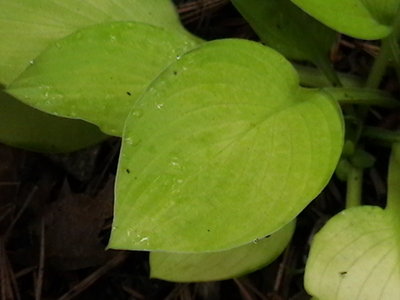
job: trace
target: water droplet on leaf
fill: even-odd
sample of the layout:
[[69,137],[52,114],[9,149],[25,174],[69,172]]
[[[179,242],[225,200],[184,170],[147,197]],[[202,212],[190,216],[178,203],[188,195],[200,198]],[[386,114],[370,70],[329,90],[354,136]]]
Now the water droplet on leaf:
[[136,118],[140,118],[142,115],[142,111],[140,110],[133,110],[131,113],[132,117]]

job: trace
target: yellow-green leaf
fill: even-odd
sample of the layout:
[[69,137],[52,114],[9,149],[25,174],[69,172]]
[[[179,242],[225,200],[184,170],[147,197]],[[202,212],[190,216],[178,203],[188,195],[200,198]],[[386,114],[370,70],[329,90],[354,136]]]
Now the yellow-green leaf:
[[137,21],[165,28],[191,36],[181,25],[173,3],[169,0],[84,0],[0,0],[0,84],[7,85],[13,81],[36,57],[52,43],[82,28],[97,24],[118,21]]
[[215,251],[234,248],[245,244],[274,232],[292,220],[311,200],[317,196],[330,179],[340,156],[343,140],[342,116],[338,104],[326,94],[300,87],[297,74],[289,62],[277,52],[258,43],[242,40],[227,39],[207,43],[184,55],[162,73],[135,105],[126,123],[116,189],[115,217],[110,243],[110,248],[146,250],[161,250],[173,252],[192,252]]
[[97,127],[93,125],[80,120],[75,120],[56,117],[45,113],[26,105],[11,97],[2,91],[0,91],[0,142],[16,147],[41,152],[71,152],[97,143],[107,138]]
[[183,34],[146,24],[134,22],[119,22],[96,25],[79,31],[57,42],[41,54],[8,88],[8,92],[29,105],[49,113],[66,117],[82,119],[97,125],[105,132],[112,135],[121,136],[125,120],[132,106],[151,82],[178,56],[193,48],[196,44],[192,39]]
[[222,280],[242,276],[263,267],[274,261],[282,252],[290,241],[295,227],[295,222],[291,222],[275,233],[262,239],[254,241],[249,244],[236,248],[220,252],[206,253],[182,253],[154,252],[150,253],[150,257],[151,277],[170,281],[181,282],[209,281]]

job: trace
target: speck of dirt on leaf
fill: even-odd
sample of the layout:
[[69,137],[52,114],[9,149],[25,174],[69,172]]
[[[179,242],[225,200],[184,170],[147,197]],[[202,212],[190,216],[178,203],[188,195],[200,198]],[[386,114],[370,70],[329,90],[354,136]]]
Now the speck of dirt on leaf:
[[126,169],[126,173],[130,174],[130,169]]
[[126,94],[129,96],[131,96],[131,92],[127,91]]

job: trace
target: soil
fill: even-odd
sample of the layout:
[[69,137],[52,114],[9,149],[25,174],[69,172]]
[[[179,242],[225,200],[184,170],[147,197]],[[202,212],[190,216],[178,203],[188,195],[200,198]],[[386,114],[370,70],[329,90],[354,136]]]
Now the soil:
[[[23,299],[89,299],[113,299],[117,300],[130,299],[250,299],[288,299],[295,300],[310,299],[303,287],[304,266],[312,237],[329,218],[344,208],[345,184],[334,177],[323,193],[298,216],[297,227],[293,240],[283,254],[272,264],[258,271],[241,278],[215,282],[181,284],[149,279],[148,253],[138,252],[105,250],[111,228],[114,184],[120,141],[116,138],[111,138],[103,143],[74,153],[49,155],[25,151],[0,144],[0,284],[2,300]],[[208,40],[217,38],[234,37],[258,40],[257,36],[227,0],[198,0],[194,1],[176,1],[184,24],[194,33]],[[332,59],[337,70],[365,77],[368,73],[373,57],[379,49],[377,45],[341,36],[338,40],[337,46],[332,52]],[[376,164],[366,171],[364,181],[364,203],[385,206],[387,160],[389,152],[387,148],[371,145],[366,149],[376,157]],[[373,110],[367,122],[385,128],[394,128],[399,122],[399,112]],[[388,76],[382,88],[398,93],[397,81]]]

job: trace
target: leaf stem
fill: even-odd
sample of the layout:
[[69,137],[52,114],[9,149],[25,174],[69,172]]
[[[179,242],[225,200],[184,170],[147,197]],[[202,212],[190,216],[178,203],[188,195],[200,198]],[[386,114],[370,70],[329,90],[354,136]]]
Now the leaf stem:
[[400,184],[399,186],[400,178],[400,144],[398,143],[393,145],[392,149],[392,153],[390,159],[389,167],[388,184],[387,208],[388,209],[395,213],[398,221],[400,222],[398,216],[400,212]]
[[391,108],[400,107],[400,102],[393,98],[389,93],[382,91],[374,89],[349,87],[347,88],[337,88],[327,87],[320,89],[335,99],[341,104],[352,104],[371,105],[375,105],[380,107]]
[[346,208],[354,207],[357,206],[361,205],[362,188],[363,174],[363,169],[353,166],[352,166],[348,175],[347,181],[346,202]]
[[[323,74],[320,70],[314,67],[306,66],[298,64],[293,64],[294,68],[295,68],[299,75],[301,85],[308,87],[326,87],[331,85],[331,83]],[[336,73],[339,79],[343,86],[348,87],[362,87],[363,84],[360,78],[346,73]]]
[[319,68],[326,77],[333,87],[334,86],[342,86],[340,79],[337,74],[330,61],[330,60],[323,56],[319,55],[317,55],[314,60],[315,65]]
[[371,88],[378,88],[389,62],[392,57],[396,57],[400,53],[392,53],[393,47],[393,42],[397,42],[398,38],[400,34],[400,13],[398,13],[393,23],[393,28],[392,32],[389,36],[382,40],[381,50],[373,65],[366,83],[366,87]]
[[369,138],[370,139],[377,140],[381,142],[385,145],[390,146],[394,143],[400,143],[400,132],[398,131],[393,131],[381,128],[369,126],[365,126],[364,129],[362,133],[363,137]]

